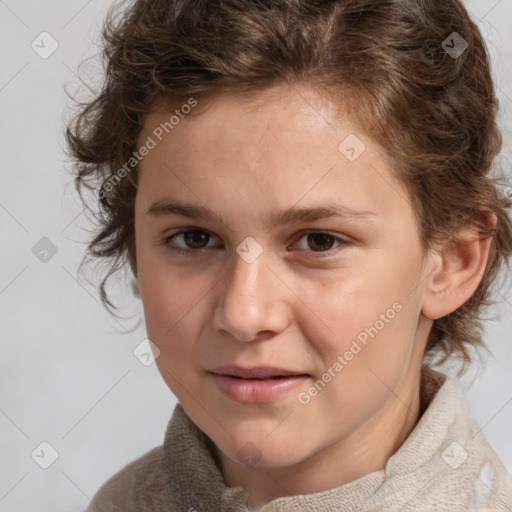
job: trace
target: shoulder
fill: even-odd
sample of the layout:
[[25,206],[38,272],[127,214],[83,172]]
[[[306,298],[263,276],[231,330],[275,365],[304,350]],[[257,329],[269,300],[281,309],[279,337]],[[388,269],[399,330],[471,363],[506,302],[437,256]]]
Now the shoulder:
[[[127,465],[103,484],[94,496],[85,512],[127,512],[136,510],[141,512],[154,509],[145,507],[153,507],[159,500],[158,494],[168,487],[168,473],[164,458],[163,446],[158,446]],[[147,500],[150,495],[154,500]]]

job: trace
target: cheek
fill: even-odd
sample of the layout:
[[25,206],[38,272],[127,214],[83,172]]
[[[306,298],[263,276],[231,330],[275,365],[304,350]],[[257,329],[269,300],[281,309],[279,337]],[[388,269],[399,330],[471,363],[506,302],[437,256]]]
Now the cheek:
[[172,265],[166,256],[165,247],[155,246],[155,241],[142,236],[137,242],[137,263],[139,287],[144,310],[147,327],[160,336],[171,328],[181,318],[194,307],[195,303],[199,300],[201,292],[204,296],[208,286],[205,280],[201,283],[195,276],[176,265]]
[[195,302],[194,281],[181,278],[179,273],[157,261],[142,260],[139,266],[139,283],[141,298],[143,305],[146,326],[149,338],[158,345],[167,346],[169,339],[173,338],[175,332],[180,326],[180,322],[193,308]]
[[369,365],[381,362],[388,367],[402,363],[412,348],[419,315],[419,299],[410,293],[418,281],[417,272],[406,261],[401,263],[394,260],[386,261],[382,256],[379,268],[371,267],[359,268],[331,280],[303,282],[298,293],[309,311],[301,324],[306,339],[310,340],[327,367],[333,364],[339,356],[345,355],[351,366]]
[[[190,393],[195,388],[194,377],[195,373],[190,370],[196,363],[197,358],[195,341],[199,335],[198,330],[200,325],[201,303],[194,299],[194,295],[190,289],[191,284],[175,278],[162,277],[157,268],[153,268],[146,274],[147,282],[142,296],[146,327],[148,338],[159,348],[160,352],[156,362],[160,374],[171,390],[180,401],[188,399],[184,386]],[[182,291],[185,285],[189,287],[186,293]],[[150,277],[154,272],[154,280]]]
[[[173,268],[154,257],[153,261],[146,260],[141,266],[140,279],[141,297],[143,304],[146,328],[149,339],[159,347],[161,353],[156,362],[163,377],[167,380],[166,374],[181,376],[194,362],[196,357],[197,342],[201,337],[201,329],[209,313],[204,309],[208,307],[208,295],[215,283],[214,279],[210,282],[205,276],[193,275],[177,267]],[[168,381],[171,386],[173,381]]]

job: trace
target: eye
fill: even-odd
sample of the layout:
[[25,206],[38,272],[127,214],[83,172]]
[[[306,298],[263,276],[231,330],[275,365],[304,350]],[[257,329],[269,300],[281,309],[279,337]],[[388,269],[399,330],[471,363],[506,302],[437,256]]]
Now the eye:
[[[303,246],[299,248],[308,252],[321,253],[327,253],[334,252],[336,248],[333,249],[333,244],[338,243],[338,247],[349,244],[349,242],[337,236],[325,231],[310,231],[312,230],[302,233],[300,240],[305,240],[306,244],[300,244]],[[316,257],[323,257],[323,255],[313,256]]]
[[[207,245],[212,235],[203,230],[193,228],[195,229],[184,229],[164,238],[163,244],[167,246],[174,251],[181,252],[199,252],[203,249],[207,248]],[[179,246],[176,246],[170,243],[177,239],[181,239],[185,245]]]

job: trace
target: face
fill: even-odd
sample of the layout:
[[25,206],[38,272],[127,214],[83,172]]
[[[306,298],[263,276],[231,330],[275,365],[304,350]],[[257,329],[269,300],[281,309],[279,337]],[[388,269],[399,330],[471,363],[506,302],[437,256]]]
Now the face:
[[209,436],[226,459],[260,468],[278,468],[302,463],[331,446],[341,445],[390,412],[394,395],[405,397],[418,381],[426,335],[420,316],[426,273],[418,233],[407,192],[391,175],[391,164],[382,150],[352,120],[339,116],[333,105],[307,88],[281,88],[249,98],[221,96],[199,115],[179,116],[179,122],[160,133],[174,111],[162,105],[146,118],[139,142],[142,147],[150,138],[156,143],[140,163],[135,210],[137,272],[148,336],[161,352],[156,361],[161,374],[192,420]]

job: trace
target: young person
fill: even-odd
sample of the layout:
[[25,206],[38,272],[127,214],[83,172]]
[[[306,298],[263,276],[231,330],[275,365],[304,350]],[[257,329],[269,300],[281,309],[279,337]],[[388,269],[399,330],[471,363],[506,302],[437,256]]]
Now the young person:
[[[488,56],[479,30],[459,0],[311,1],[304,0],[195,2],[138,0],[110,13],[105,29],[106,80],[99,96],[83,107],[67,131],[70,151],[76,161],[77,187],[97,189],[101,216],[98,234],[89,245],[91,255],[113,259],[111,273],[125,263],[132,269],[159,371],[178,401],[161,445],[125,467],[102,486],[87,511],[280,511],[285,510],[360,511],[419,510],[423,511],[512,510],[512,479],[469,414],[457,379],[432,369],[434,362],[458,357],[469,364],[472,350],[483,345],[481,317],[501,268],[511,253],[512,227],[505,208],[510,206],[490,174],[501,144]],[[105,289],[106,278],[101,284],[102,299],[111,307]]]

